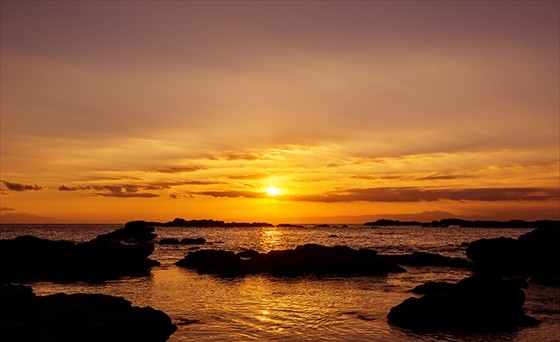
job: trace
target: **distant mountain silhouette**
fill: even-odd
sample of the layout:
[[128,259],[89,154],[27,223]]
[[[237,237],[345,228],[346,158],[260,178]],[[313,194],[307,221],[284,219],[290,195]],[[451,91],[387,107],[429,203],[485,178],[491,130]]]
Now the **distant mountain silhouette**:
[[340,223],[360,223],[382,219],[388,219],[406,221],[416,221],[429,222],[451,217],[458,217],[452,213],[444,211],[425,211],[420,213],[400,214],[381,214],[359,215],[353,216],[349,215],[321,217],[307,217],[297,220],[298,223],[333,223],[331,224]]
[[45,224],[66,223],[71,222],[68,220],[57,218],[39,216],[25,213],[8,213],[6,214],[0,215],[0,224]]

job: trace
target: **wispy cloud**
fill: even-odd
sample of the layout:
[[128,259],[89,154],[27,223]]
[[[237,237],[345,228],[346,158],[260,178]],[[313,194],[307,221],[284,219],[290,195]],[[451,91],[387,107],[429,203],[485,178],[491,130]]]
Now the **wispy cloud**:
[[450,174],[434,173],[425,176],[417,177],[416,180],[424,181],[437,180],[449,180],[464,179],[471,178],[474,176],[463,174]]
[[198,195],[211,196],[217,198],[223,197],[228,198],[236,198],[240,197],[249,198],[260,198],[267,197],[263,193],[259,192],[249,191],[205,191],[201,192],[193,192],[192,195]]
[[127,198],[151,198],[160,197],[160,195],[159,194],[149,193],[136,193],[116,192],[112,192],[108,193],[97,193],[98,196],[108,197]]
[[45,186],[41,186],[36,184],[32,185],[22,184],[20,183],[10,182],[3,180],[1,181],[4,183],[8,190],[13,191],[21,192],[26,191],[36,191],[45,190],[46,188]]
[[195,172],[197,171],[206,169],[205,167],[197,166],[181,166],[179,167],[175,167],[159,168],[153,171],[156,172],[169,174],[182,173]]
[[147,186],[143,186],[127,184],[121,185],[103,185],[81,186],[76,186],[70,187],[63,185],[58,188],[59,191],[63,191],[76,192],[76,191],[91,192],[97,196],[127,198],[131,197],[148,198],[158,197],[161,195],[157,194],[144,192],[141,191],[161,190],[167,187],[153,185]]
[[229,179],[238,180],[255,180],[267,178],[270,175],[266,174],[262,174],[260,173],[258,174],[252,174],[236,175],[228,176]]
[[[126,184],[104,185],[86,185],[70,186],[62,185],[58,187],[58,191],[73,192],[88,192],[95,196],[114,197],[119,197],[123,198],[130,197],[139,197],[148,198],[159,197],[162,195],[155,193],[145,191],[160,191],[172,189],[173,187],[189,185],[196,186],[201,186],[221,184],[223,182],[209,181],[205,181],[189,180],[187,181],[159,182],[144,184]],[[180,195],[170,195],[171,198],[180,198]]]
[[2,206],[1,208],[0,206],[0,211],[14,211],[15,209],[10,207],[6,207]]

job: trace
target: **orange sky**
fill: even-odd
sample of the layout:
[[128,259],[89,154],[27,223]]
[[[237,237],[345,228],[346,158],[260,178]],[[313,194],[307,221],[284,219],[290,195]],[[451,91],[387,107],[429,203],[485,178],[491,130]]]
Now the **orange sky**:
[[[560,219],[560,140],[559,1],[414,2],[107,2],[1,1],[1,206],[2,222],[31,220],[27,214],[73,222],[120,222],[133,219],[170,220],[175,217],[279,222],[334,221],[361,222],[369,216],[445,212],[421,216],[430,220],[439,215],[489,219]],[[273,196],[264,190],[273,185],[281,192]]]

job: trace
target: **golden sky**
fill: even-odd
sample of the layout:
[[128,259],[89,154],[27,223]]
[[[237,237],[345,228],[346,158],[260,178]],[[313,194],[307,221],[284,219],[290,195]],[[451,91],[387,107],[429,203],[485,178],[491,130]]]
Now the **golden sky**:
[[421,216],[431,220],[433,215],[491,219],[560,219],[560,87],[559,52],[560,10],[558,1],[533,1],[261,2],[133,2],[1,1],[1,207],[4,220],[24,220],[23,213],[75,222],[120,222],[132,219],[169,220],[175,217],[279,222],[334,221],[362,222],[367,216],[444,212]]

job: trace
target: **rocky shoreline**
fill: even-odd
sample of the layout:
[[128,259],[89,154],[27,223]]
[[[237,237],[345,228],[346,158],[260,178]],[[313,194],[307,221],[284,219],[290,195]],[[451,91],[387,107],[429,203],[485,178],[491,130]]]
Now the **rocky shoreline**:
[[[556,286],[560,285],[560,251],[556,248],[560,243],[560,229],[538,228],[515,239],[498,238],[477,240],[468,245],[466,255],[470,260],[420,252],[400,255],[384,255],[370,249],[355,249],[345,246],[330,247],[313,244],[302,245],[290,250],[275,250],[265,253],[249,250],[237,253],[222,250],[204,249],[189,252],[175,264],[181,267],[195,270],[200,274],[211,274],[223,277],[235,277],[256,274],[284,277],[362,276],[377,275],[384,276],[392,272],[406,272],[405,266],[429,266],[461,268],[473,271],[473,275],[454,284],[442,282],[436,283],[429,282],[411,291],[423,294],[420,298],[412,297],[391,309],[387,317],[389,324],[415,331],[483,331],[508,330],[540,323],[536,319],[526,316],[523,309],[525,295],[521,288],[526,287],[525,277],[535,283]],[[154,249],[154,240],[157,236],[150,222],[134,221],[113,232],[101,235],[87,242],[53,241],[26,236],[0,241],[0,317],[0,336],[17,336],[15,340],[44,341],[71,341],[79,326],[81,330],[96,329],[87,322],[81,322],[75,317],[83,317],[89,321],[93,314],[101,327],[90,336],[98,336],[94,340],[116,341],[130,338],[140,341],[164,341],[177,329],[166,314],[151,308],[134,308],[123,298],[99,295],[66,295],[62,294],[40,297],[34,295],[31,288],[13,284],[40,281],[65,282],[101,282],[126,276],[146,276],[158,262],[149,258]],[[205,244],[205,238],[161,239],[159,244]],[[153,324],[151,334],[131,330],[138,325]],[[519,281],[503,280],[504,276],[522,276]],[[60,325],[73,326],[63,332]]]

